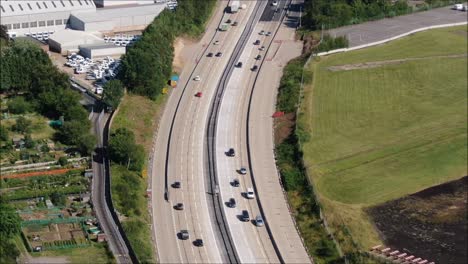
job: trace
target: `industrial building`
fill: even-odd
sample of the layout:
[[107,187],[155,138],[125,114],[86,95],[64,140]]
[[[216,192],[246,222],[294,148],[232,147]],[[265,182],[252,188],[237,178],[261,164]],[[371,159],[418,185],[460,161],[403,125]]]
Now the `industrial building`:
[[97,7],[110,7],[114,6],[131,5],[139,5],[152,4],[156,2],[153,0],[94,0],[95,3]]
[[96,13],[96,6],[92,0],[48,0],[44,1],[16,0],[2,0],[0,3],[0,24],[5,25],[7,28],[10,36],[18,36],[41,32],[52,32],[67,28],[69,21],[70,14],[87,13]]
[[126,50],[126,47],[121,46],[117,46],[113,44],[107,43],[103,43],[105,44],[98,44],[80,45],[79,48],[80,54],[86,58],[94,59],[99,58],[110,56],[111,57],[119,57],[124,54],[125,54]]
[[71,52],[79,52],[79,46],[84,45],[90,45],[105,44],[104,40],[98,36],[87,32],[67,29],[58,31],[49,37],[48,41],[50,50],[60,53],[64,55]]
[[129,7],[112,8],[108,9],[99,9],[95,12],[81,13],[72,14],[70,17],[70,27],[77,30],[88,31],[111,32],[121,32],[137,30],[142,30],[154,20],[168,5],[164,3],[159,4],[140,5]]

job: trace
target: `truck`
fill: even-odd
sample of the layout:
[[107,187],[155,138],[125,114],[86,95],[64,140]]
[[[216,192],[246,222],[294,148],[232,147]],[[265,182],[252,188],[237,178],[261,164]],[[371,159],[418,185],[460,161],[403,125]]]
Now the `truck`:
[[237,0],[236,0],[232,1],[232,2],[230,6],[230,11],[231,13],[235,13],[239,10],[240,4],[241,3]]
[[227,31],[229,26],[230,25],[226,23],[222,23],[219,27],[219,30],[222,31]]

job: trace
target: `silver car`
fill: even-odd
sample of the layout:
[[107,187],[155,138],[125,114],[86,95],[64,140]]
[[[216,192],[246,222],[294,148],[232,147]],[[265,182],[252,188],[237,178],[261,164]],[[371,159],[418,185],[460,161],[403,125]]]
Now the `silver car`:
[[256,227],[257,226],[259,227],[264,226],[264,222],[262,217],[260,216],[262,215],[257,215],[256,219],[255,220]]

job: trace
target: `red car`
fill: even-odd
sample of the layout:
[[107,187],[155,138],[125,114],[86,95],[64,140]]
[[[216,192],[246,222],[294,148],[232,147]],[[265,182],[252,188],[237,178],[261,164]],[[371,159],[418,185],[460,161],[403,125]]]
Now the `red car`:
[[198,92],[194,95],[197,97],[202,97],[202,92]]

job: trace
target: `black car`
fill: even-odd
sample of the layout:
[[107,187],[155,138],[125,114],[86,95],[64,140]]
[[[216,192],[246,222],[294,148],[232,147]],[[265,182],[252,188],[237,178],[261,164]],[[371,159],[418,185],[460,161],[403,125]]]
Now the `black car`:
[[181,188],[181,183],[178,181],[177,181],[173,183],[172,186],[174,188]]
[[230,148],[226,154],[228,155],[226,156],[234,157],[235,156],[235,152],[233,148]]
[[238,179],[234,179],[232,183],[233,186],[235,187],[239,187],[240,185],[239,180]]
[[177,203],[174,207],[175,210],[183,210],[184,208],[184,204],[182,203]]
[[231,208],[235,208],[236,207],[236,203],[235,198],[230,198],[228,204],[229,207]]
[[236,67],[241,68],[243,64],[241,63],[243,62],[238,62],[236,66]]
[[255,59],[258,60],[262,59],[261,58],[261,55],[257,55]]
[[213,52],[212,54],[211,52],[207,54],[207,57],[213,57]]
[[222,53],[221,52],[217,52],[215,56],[217,57],[221,57],[222,55]]
[[193,242],[194,244],[194,245],[198,247],[202,247],[204,244],[202,239],[197,239]]
[[258,70],[258,66],[256,65],[255,65],[250,69],[253,71],[257,71]]
[[189,239],[189,234],[187,230],[181,230],[179,234],[179,238],[182,240],[186,240]]
[[237,26],[238,24],[238,22],[236,21],[232,23],[232,26]]
[[242,210],[242,214],[241,217],[242,221],[246,222],[250,221],[250,217],[248,211],[246,210]]
[[260,44],[260,40],[256,40],[254,43],[254,45],[259,45]]
[[231,19],[229,19],[225,22],[229,24],[232,22]]

